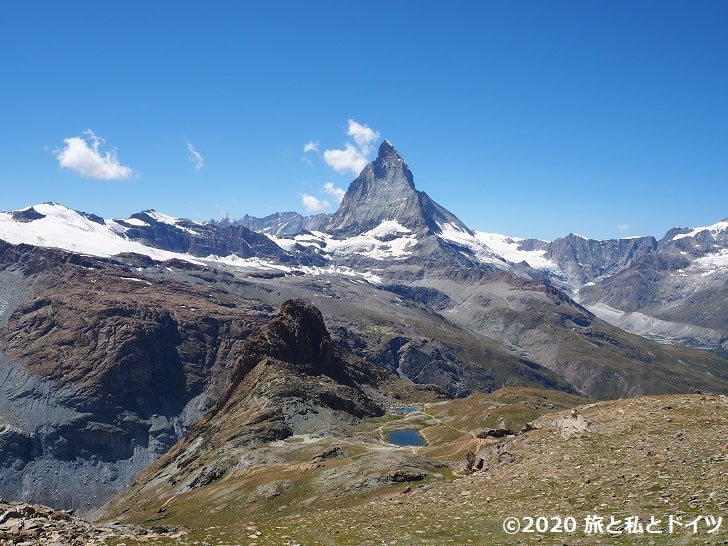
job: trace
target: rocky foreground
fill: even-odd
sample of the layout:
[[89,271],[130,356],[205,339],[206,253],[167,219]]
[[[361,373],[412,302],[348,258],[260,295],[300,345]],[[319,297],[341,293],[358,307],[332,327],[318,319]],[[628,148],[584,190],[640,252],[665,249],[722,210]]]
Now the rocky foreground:
[[[421,410],[387,424],[405,423],[418,429],[431,443],[423,448],[391,448],[402,455],[416,451],[449,459],[456,472],[443,478],[438,471],[419,481],[370,487],[363,483],[329,492],[324,478],[350,462],[336,457],[289,470],[290,487],[264,495],[254,495],[253,468],[242,470],[193,491],[174,496],[148,510],[139,496],[117,514],[106,514],[115,523],[89,523],[68,512],[31,504],[0,502],[0,545],[53,546],[209,545],[320,544],[340,545],[498,544],[619,545],[728,544],[728,453],[724,444],[728,426],[728,396],[701,394],[642,397],[589,404],[563,409],[552,403],[546,392],[511,389],[503,393],[425,404]],[[499,438],[481,434],[483,424],[492,420],[512,426],[536,409],[540,399],[545,412],[518,433]],[[259,465],[269,487],[281,482],[281,467],[271,462]],[[454,460],[467,448],[475,464],[469,471]]]
[[164,526],[145,527],[132,525],[113,524],[97,525],[75,516],[72,511],[58,510],[42,505],[0,501],[0,545],[39,546],[95,546],[114,539],[119,540],[137,539],[144,542],[163,537],[172,540],[182,537],[186,532],[184,528]]

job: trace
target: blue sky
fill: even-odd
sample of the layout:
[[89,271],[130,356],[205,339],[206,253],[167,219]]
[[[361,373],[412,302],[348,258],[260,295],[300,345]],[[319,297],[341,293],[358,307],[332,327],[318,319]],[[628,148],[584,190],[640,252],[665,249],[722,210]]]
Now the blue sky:
[[573,232],[600,239],[644,234],[660,237],[671,227],[709,225],[728,216],[728,3],[716,0],[688,1],[378,2],[65,2],[28,0],[3,4],[0,20],[0,53],[3,69],[0,118],[0,210],[10,210],[49,200],[107,217],[124,217],[147,208],[199,221],[292,210],[333,212],[362,158],[372,159],[382,138],[392,141],[412,169],[416,185],[474,229],[549,240]]

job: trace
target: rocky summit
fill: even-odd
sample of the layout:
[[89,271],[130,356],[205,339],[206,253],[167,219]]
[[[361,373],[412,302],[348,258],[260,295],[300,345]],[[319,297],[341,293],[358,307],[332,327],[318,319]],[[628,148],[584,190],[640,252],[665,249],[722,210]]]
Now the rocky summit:
[[377,158],[365,168],[359,176],[352,182],[343,199],[338,211],[331,216],[324,230],[340,238],[350,237],[376,228],[386,221],[394,221],[405,230],[417,233],[440,232],[442,224],[448,224],[466,233],[471,231],[451,213],[435,203],[426,194],[415,189],[413,174],[404,160],[390,142],[385,140],[380,146]]

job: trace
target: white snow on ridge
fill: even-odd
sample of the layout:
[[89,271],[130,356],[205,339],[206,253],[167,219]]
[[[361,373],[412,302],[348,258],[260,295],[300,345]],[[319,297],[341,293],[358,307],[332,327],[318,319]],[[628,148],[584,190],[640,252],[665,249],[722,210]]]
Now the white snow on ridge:
[[409,255],[418,241],[411,231],[393,220],[386,220],[376,227],[357,236],[342,240],[333,238],[328,234],[316,231],[298,235],[291,239],[268,235],[275,243],[286,250],[291,250],[295,244],[320,247],[325,253],[338,256],[359,255],[378,260],[387,259],[402,259]]
[[360,279],[375,284],[381,283],[381,278],[377,275],[370,272],[359,272],[347,267],[336,267],[332,265],[328,267],[324,268],[316,266],[308,266],[292,267],[266,261],[256,257],[250,258],[241,258],[236,255],[222,257],[214,255],[208,255],[204,261],[231,266],[238,270],[243,270],[247,269],[256,271],[265,270],[277,271],[286,274],[291,274],[295,270],[306,274],[315,276],[334,275],[349,277],[356,280]]
[[700,269],[712,270],[723,269],[728,269],[728,249],[720,249],[719,251],[696,259],[693,266]]
[[[142,227],[149,226],[148,223],[136,218],[131,218],[120,220],[127,224]],[[118,224],[117,224],[117,220],[110,220],[112,221],[107,220],[106,223],[113,222],[113,223],[119,225],[119,229],[126,230],[127,228]]]
[[306,247],[310,246],[323,247],[325,246],[325,239],[323,234],[317,232],[317,234],[311,233],[303,233],[296,235],[292,238],[286,238],[277,236],[271,233],[266,234],[274,243],[285,250],[290,252],[296,244]]
[[46,217],[27,222],[20,222],[13,220],[12,213],[0,212],[0,238],[12,244],[26,244],[42,247],[56,248],[78,253],[102,257],[109,257],[122,253],[135,253],[148,256],[153,259],[162,261],[176,258],[200,264],[200,260],[190,256],[157,249],[127,239],[113,227],[114,223],[102,225],[87,218],[73,210],[59,204],[45,203],[31,207],[36,211]]
[[[134,253],[147,256],[158,261],[177,259],[200,265],[216,264],[225,265],[238,270],[267,270],[290,274],[295,270],[311,275],[332,275],[348,277],[351,282],[381,283],[381,277],[369,271],[357,271],[347,267],[330,266],[326,268],[311,266],[298,267],[294,268],[257,258],[242,258],[236,255],[224,256],[210,255],[204,258],[157,249],[129,239],[124,235],[128,228],[121,224],[143,226],[150,225],[136,218],[112,220],[104,220],[103,224],[91,220],[74,210],[59,204],[48,203],[31,206],[34,210],[45,217],[28,221],[13,220],[13,212],[0,212],[0,239],[12,244],[26,244],[39,247],[54,248],[97,257],[112,257],[121,253]],[[359,254],[377,259],[395,259],[405,257],[418,242],[408,229],[393,221],[388,221],[362,235],[345,240],[336,240],[323,233],[303,234],[291,240],[268,236],[284,249],[289,249],[295,244],[320,246],[331,252],[343,255]],[[146,212],[154,219],[174,226],[178,229],[188,229],[177,224],[177,220],[167,215]],[[380,239],[393,237],[388,242]]]
[[438,224],[441,229],[440,237],[445,240],[469,249],[479,262],[495,265],[501,268],[509,267],[503,262],[501,253],[496,252],[486,243],[477,237],[469,234],[448,222],[443,224]]
[[[179,225],[180,219],[152,210],[143,212],[158,222],[167,224],[175,227],[181,230],[194,235],[198,235],[198,233],[193,229]],[[200,225],[200,223],[189,220],[192,224]]]
[[546,250],[520,250],[519,245],[525,239],[492,233],[482,232],[475,232],[475,237],[509,262],[516,263],[526,262],[534,269],[554,271],[558,270],[557,264],[549,260],[544,257]]
[[704,231],[708,231],[715,237],[719,233],[728,230],[728,221],[720,221],[710,226],[694,228],[693,230],[687,233],[678,234],[674,236],[672,240],[677,240],[688,237],[694,237],[700,233]]
[[444,239],[460,245],[468,247],[477,246],[477,241],[474,237],[450,223],[438,224],[441,230],[440,237]]
[[175,226],[177,225],[178,219],[163,213],[158,212],[154,210],[148,210],[143,212],[145,214],[157,221],[157,222],[164,223]]
[[209,255],[202,260],[209,262],[231,266],[237,269],[268,270],[279,271],[285,273],[289,273],[293,270],[291,267],[272,262],[256,257],[246,258],[242,258],[235,254],[232,254],[227,256]]

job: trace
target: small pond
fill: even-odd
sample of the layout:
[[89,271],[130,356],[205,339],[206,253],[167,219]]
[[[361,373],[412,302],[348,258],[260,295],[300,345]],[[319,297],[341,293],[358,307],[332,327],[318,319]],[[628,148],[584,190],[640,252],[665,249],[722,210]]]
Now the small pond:
[[403,446],[422,446],[426,445],[426,442],[422,436],[414,429],[406,429],[389,432],[388,435],[388,441],[392,444]]
[[420,410],[421,408],[418,406],[409,406],[405,407],[401,407],[396,409],[396,413],[401,414],[407,414],[415,412]]

